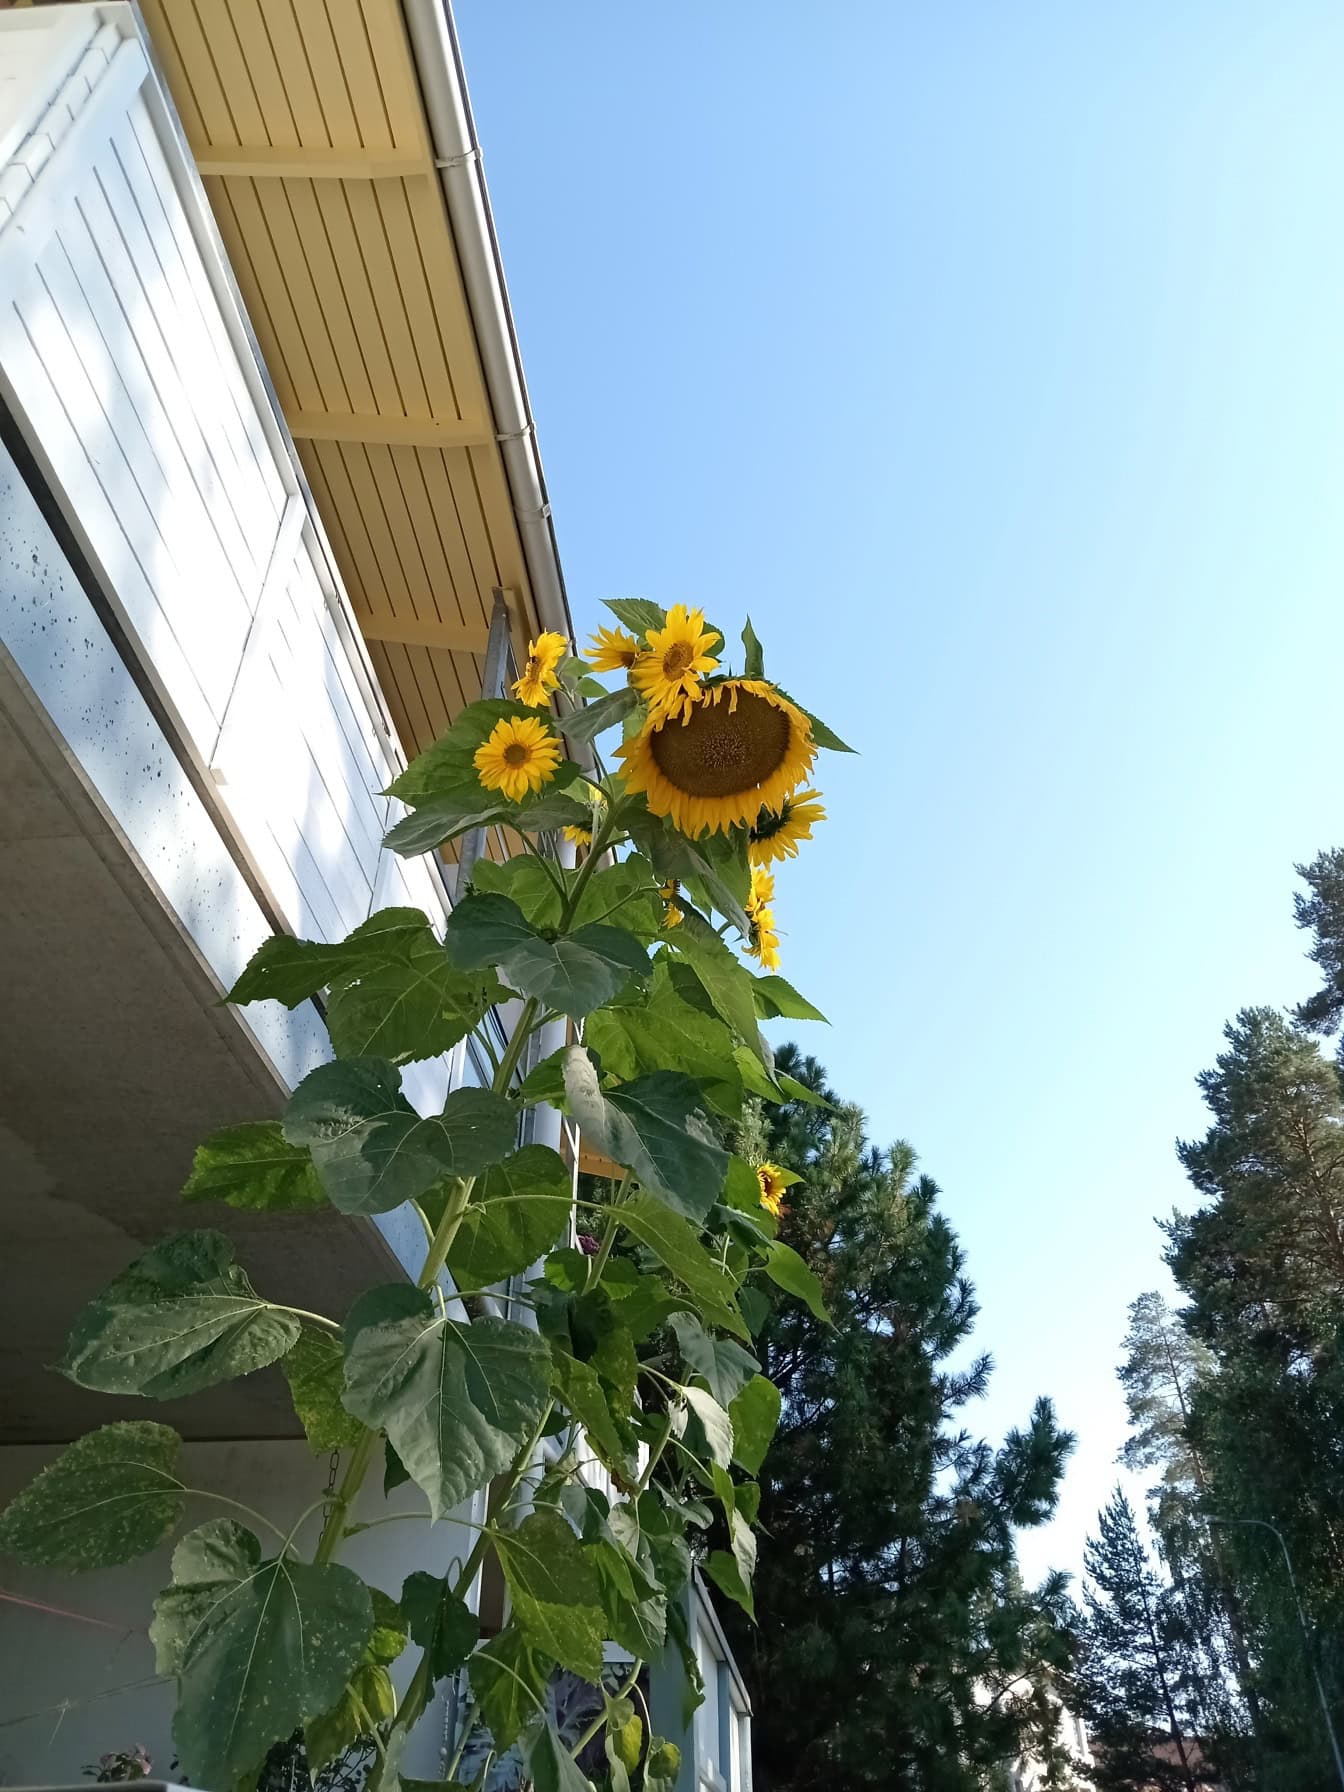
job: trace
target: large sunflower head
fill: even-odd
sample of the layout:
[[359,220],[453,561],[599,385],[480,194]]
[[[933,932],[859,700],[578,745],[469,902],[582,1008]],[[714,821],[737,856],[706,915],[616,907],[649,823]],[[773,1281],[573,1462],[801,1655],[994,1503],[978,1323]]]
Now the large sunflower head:
[[796,856],[800,841],[812,838],[812,827],[827,818],[817,791],[804,788],[785,798],[776,809],[762,808],[752,825],[748,846],[749,858],[753,865],[762,866]]
[[644,727],[618,749],[627,788],[644,794],[651,813],[669,817],[680,832],[693,836],[750,824],[762,809],[777,811],[794,788],[809,774],[816,752],[807,717],[775,688],[764,680],[729,679],[708,688],[677,717],[652,710]]
[[482,785],[487,789],[499,789],[510,801],[521,801],[528,793],[539,789],[553,778],[561,757],[561,743],[538,716],[520,718],[505,718],[496,723],[487,739],[475,752],[473,762]]
[[688,610],[685,605],[674,605],[667,613],[664,628],[646,630],[647,651],[631,667],[631,677],[653,712],[678,714],[699,696],[702,676],[715,670],[719,663],[709,653],[722,640],[717,631],[705,629],[703,609]]
[[618,671],[630,671],[641,657],[643,650],[636,638],[620,628],[599,627],[591,637],[586,658],[596,672]]
[[762,1163],[755,1168],[760,1190],[760,1206],[777,1221],[784,1211],[784,1192],[788,1182],[778,1166],[770,1163]]
[[523,674],[512,686],[514,697],[530,707],[544,707],[549,703],[549,694],[559,686],[556,670],[568,651],[568,643],[565,637],[554,631],[545,631],[535,640],[529,642],[528,658]]

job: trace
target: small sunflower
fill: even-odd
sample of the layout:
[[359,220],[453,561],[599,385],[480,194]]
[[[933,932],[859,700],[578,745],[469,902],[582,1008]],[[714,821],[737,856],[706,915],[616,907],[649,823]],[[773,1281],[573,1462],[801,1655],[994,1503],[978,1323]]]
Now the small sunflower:
[[641,657],[643,650],[634,636],[619,628],[607,628],[599,627],[591,637],[586,658],[596,672],[630,671]]
[[666,712],[651,712],[642,730],[618,748],[628,789],[645,794],[650,813],[669,817],[680,832],[693,836],[752,824],[763,809],[776,813],[810,772],[817,751],[806,716],[767,681],[733,678],[709,687],[676,718]]
[[714,671],[719,662],[710,656],[710,650],[722,640],[717,631],[705,629],[703,610],[676,605],[667,612],[665,628],[646,630],[647,651],[638,658],[631,670],[631,677],[653,713],[677,715],[700,696],[701,676]]
[[523,674],[512,686],[514,697],[530,707],[545,707],[549,701],[549,694],[560,685],[555,671],[568,651],[568,643],[565,637],[554,631],[545,631],[534,641],[529,641],[528,658]]
[[784,1191],[787,1185],[783,1173],[777,1165],[764,1163],[757,1166],[756,1173],[760,1189],[760,1206],[776,1220],[780,1219],[784,1210]]
[[797,856],[799,842],[811,838],[813,826],[827,819],[819,793],[804,787],[785,799],[776,811],[763,807],[752,826],[748,844],[749,859],[753,865],[763,865]]
[[487,789],[499,789],[510,801],[521,801],[528,793],[539,789],[553,778],[561,757],[560,742],[538,717],[506,718],[497,723],[484,743],[475,752],[473,762],[482,785]]
[[750,893],[744,904],[745,911],[749,917],[754,919],[764,912],[768,912],[775,899],[775,882],[773,873],[761,868],[753,868],[751,874],[751,884]]
[[592,844],[593,835],[590,830],[578,826],[566,825],[562,830],[563,838],[578,847],[585,848]]
[[683,920],[685,915],[676,900],[679,893],[679,884],[677,880],[670,880],[659,886],[659,894],[664,903],[663,926],[669,928],[679,925]]
[[758,960],[767,972],[776,972],[780,969],[779,937],[773,912],[768,906],[762,905],[752,917],[752,939],[749,949],[750,955]]

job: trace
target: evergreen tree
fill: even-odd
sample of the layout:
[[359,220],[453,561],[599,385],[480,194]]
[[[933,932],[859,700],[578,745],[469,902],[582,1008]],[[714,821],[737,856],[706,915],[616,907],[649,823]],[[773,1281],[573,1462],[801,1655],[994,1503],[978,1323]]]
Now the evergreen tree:
[[1297,873],[1309,884],[1310,895],[1294,894],[1296,925],[1313,933],[1313,942],[1308,955],[1323,971],[1323,986],[1296,1010],[1297,1023],[1308,1031],[1330,1035],[1339,1032],[1344,1016],[1344,848],[1321,852],[1309,865],[1296,866]]
[[1076,1682],[1079,1705],[1086,1718],[1097,1763],[1092,1776],[1104,1792],[1192,1791],[1204,1781],[1187,1709],[1191,1685],[1191,1639],[1171,1585],[1159,1573],[1145,1547],[1132,1507],[1119,1487],[1098,1517],[1098,1533],[1087,1541],[1085,1555],[1083,1654]]
[[[908,1145],[874,1149],[855,1107],[820,1108],[799,1102],[757,1118],[741,1144],[748,1154],[789,1166],[806,1179],[790,1190],[781,1234],[821,1276],[834,1324],[824,1325],[796,1304],[773,1307],[757,1337],[766,1371],[784,1391],[784,1418],[762,1475],[762,1539],[755,1584],[758,1628],[735,1624],[735,1645],[756,1705],[756,1782],[762,1792],[848,1792],[869,1786],[924,1792],[970,1792],[1029,1745],[1051,1754],[1056,1716],[1052,1686],[1070,1664],[1069,1604],[1062,1575],[1030,1591],[1017,1574],[1013,1531],[1049,1518],[1071,1439],[1059,1429],[1046,1400],[997,1448],[970,1435],[958,1414],[987,1385],[989,1358],[951,1367],[973,1326],[977,1308],[962,1251]],[[821,1067],[785,1048],[779,1067],[824,1091]]]

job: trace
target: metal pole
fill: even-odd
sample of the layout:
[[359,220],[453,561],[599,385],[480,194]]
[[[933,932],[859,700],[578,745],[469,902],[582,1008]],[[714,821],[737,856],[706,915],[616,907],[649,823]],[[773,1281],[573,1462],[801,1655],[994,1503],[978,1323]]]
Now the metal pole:
[[1282,1553],[1303,1639],[1305,1652],[1310,1666],[1340,1785],[1344,1790],[1344,1761],[1330,1711],[1325,1688],[1318,1669],[1313,1641],[1298,1591],[1290,1553],[1281,1532],[1270,1522],[1258,1519],[1238,1519],[1209,1516],[1209,1524],[1237,1525],[1264,1529],[1275,1537]]
[[[502,591],[495,589],[494,598],[483,669],[481,697],[486,700],[498,697],[503,693],[509,647],[508,611]],[[457,877],[454,889],[456,900],[461,898],[485,843],[485,829],[481,827],[470,830],[461,838]]]

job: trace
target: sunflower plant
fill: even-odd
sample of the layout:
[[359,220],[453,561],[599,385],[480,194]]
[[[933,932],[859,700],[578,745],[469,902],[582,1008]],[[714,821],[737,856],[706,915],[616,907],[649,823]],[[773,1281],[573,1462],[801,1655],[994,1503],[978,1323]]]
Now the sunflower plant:
[[[295,1005],[323,993],[333,1056],[295,1088],[282,1117],[226,1127],[199,1145],[183,1198],[254,1211],[417,1216],[427,1242],[418,1280],[369,1287],[343,1316],[299,1310],[255,1290],[225,1235],[208,1227],[171,1235],[130,1266],[77,1319],[61,1370],[81,1387],[156,1400],[183,1397],[278,1362],[314,1452],[342,1452],[343,1475],[287,1532],[232,1502],[199,1522],[215,1494],[183,1483],[176,1432],[141,1417],[108,1425],[71,1444],[0,1516],[0,1545],[27,1563],[84,1571],[130,1560],[179,1535],[151,1628],[160,1672],[177,1682],[174,1736],[185,1777],[220,1792],[253,1784],[269,1752],[301,1730],[313,1773],[366,1737],[374,1744],[373,1792],[395,1787],[404,1743],[442,1680],[465,1670],[470,1692],[445,1775],[515,1750],[537,1788],[580,1792],[599,1736],[613,1792],[666,1792],[677,1775],[676,1748],[650,1733],[637,1686],[641,1664],[680,1649],[692,1685],[699,1679],[680,1600],[694,1564],[750,1613],[759,1473],[781,1404],[750,1349],[771,1282],[825,1316],[817,1281],[777,1234],[789,1173],[734,1154],[735,1124],[747,1100],[818,1099],[775,1069],[760,1021],[822,1018],[778,972],[773,872],[822,817],[808,779],[819,748],[844,745],[765,676],[761,648],[748,622],[740,674],[722,668],[722,636],[697,611],[623,602],[585,660],[556,635],[534,641],[512,698],[476,703],[390,787],[409,811],[387,837],[399,854],[435,851],[477,827],[506,827],[526,850],[501,864],[481,858],[440,935],[419,910],[384,909],[337,944],[273,937],[254,955],[229,999]],[[443,1577],[417,1570],[394,1592],[367,1585],[339,1558],[369,1519],[365,1483],[377,1472],[385,1487],[414,1482],[431,1523],[485,1496],[469,1554]],[[403,1066],[439,1057],[470,1037],[493,1067],[489,1087],[453,1089],[437,1113],[419,1114],[401,1091]],[[559,1107],[604,1169],[600,1183],[528,1135],[530,1109]],[[597,1717],[574,1739],[556,1725],[553,1682],[571,1674],[595,1688]],[[508,1622],[483,1642],[468,1597],[487,1564],[508,1589]],[[617,770],[601,773],[587,743],[618,727]],[[399,1698],[389,1669],[407,1648],[419,1655]]]

